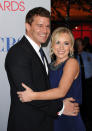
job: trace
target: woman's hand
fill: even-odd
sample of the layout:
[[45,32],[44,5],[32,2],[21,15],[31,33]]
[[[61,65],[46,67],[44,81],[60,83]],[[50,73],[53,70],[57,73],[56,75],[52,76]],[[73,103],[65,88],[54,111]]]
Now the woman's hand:
[[19,98],[21,102],[29,102],[33,100],[34,93],[33,90],[23,83],[22,84],[22,85],[25,89],[25,91],[18,91],[17,93]]

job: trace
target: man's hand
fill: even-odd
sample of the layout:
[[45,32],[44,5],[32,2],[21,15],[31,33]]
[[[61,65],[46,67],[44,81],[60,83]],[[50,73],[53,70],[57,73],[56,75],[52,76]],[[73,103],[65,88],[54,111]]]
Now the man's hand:
[[65,98],[63,102],[64,104],[64,109],[63,114],[69,116],[77,116],[79,112],[79,104],[78,103],[74,103],[75,99],[71,98],[66,98],[66,100]]

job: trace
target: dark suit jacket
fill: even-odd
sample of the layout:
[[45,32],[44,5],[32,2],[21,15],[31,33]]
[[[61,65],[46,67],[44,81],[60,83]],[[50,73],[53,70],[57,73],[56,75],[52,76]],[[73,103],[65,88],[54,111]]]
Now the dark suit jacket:
[[42,91],[46,90],[50,88],[48,75],[47,74],[43,65],[39,57],[25,36],[21,39],[21,40],[10,49],[6,57],[5,63],[5,67],[10,85],[11,97],[11,104],[9,116],[8,127],[8,131],[53,131],[53,117],[55,117],[57,116],[57,112],[62,109],[62,102],[58,100],[48,101],[35,101],[24,103],[20,102],[20,101],[16,93],[18,91],[24,90],[21,84],[23,82],[33,89],[35,91]]

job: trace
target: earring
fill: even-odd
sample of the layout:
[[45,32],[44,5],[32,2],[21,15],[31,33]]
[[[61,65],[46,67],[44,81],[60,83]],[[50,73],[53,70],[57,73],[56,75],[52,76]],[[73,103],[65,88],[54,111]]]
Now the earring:
[[74,54],[73,50],[70,50],[69,55],[69,57],[74,57]]

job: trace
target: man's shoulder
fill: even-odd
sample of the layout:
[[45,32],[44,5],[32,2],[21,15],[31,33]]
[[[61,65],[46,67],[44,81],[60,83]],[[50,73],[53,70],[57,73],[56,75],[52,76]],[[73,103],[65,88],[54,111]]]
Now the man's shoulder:
[[20,41],[16,43],[16,44],[11,47],[7,53],[5,60],[9,60],[13,61],[15,59],[21,58],[22,55],[23,57],[24,50],[22,48],[21,39]]
[[12,46],[8,51],[7,56],[9,54],[10,55],[11,54],[12,55],[21,51],[23,49],[21,48],[23,43],[22,40],[23,42],[23,37],[21,40],[16,43],[14,43],[16,44]]

